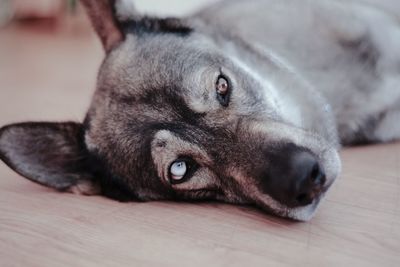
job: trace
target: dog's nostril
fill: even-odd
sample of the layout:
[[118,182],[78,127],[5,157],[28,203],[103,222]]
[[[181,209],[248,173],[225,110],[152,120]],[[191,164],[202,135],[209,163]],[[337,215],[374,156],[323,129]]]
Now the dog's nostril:
[[309,194],[303,193],[299,195],[296,198],[297,203],[300,205],[307,205],[311,203],[312,203],[313,199]]
[[[302,177],[306,179],[300,179],[298,184],[297,195],[295,196],[295,200],[297,205],[304,206],[312,203],[315,198],[321,193],[321,189],[324,184],[326,180],[325,175],[320,166],[316,161],[312,165],[308,165],[312,168],[308,168],[308,175]],[[306,166],[303,168],[307,169]]]
[[320,167],[318,163],[315,163],[310,174],[310,180],[314,183],[312,184],[319,186],[317,185],[322,185],[325,183],[326,179],[324,172],[320,169]]
[[316,181],[319,177],[320,175],[320,171],[318,163],[315,163],[312,169],[310,177],[312,181]]
[[297,167],[297,173],[294,184],[296,189],[295,188],[293,199],[296,205],[300,206],[304,206],[312,203],[316,197],[320,195],[322,188],[326,181],[325,174],[322,169],[316,158],[309,154],[302,154],[300,163]]

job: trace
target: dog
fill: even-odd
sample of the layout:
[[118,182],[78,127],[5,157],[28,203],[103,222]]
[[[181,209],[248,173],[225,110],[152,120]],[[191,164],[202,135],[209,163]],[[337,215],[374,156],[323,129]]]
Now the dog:
[[0,158],[13,170],[32,181],[62,191],[88,195],[98,194],[121,201],[181,200],[185,201],[214,200],[230,203],[255,205],[270,213],[295,220],[306,221],[312,217],[324,196],[340,173],[341,164],[338,152],[341,146],[393,141],[400,137],[400,18],[389,10],[352,1],[308,0],[276,0],[222,1],[185,18],[160,18],[143,16],[137,12],[131,2],[122,0],[81,0],[107,53],[98,73],[97,88],[84,122],[30,122],[7,125],[0,129]]

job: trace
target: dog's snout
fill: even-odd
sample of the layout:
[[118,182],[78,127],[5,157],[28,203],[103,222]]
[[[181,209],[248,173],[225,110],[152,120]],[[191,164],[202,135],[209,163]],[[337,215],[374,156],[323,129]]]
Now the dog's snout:
[[320,196],[323,191],[324,186],[326,182],[326,177],[324,172],[315,155],[308,151],[300,148],[283,149],[274,154],[265,176],[261,177],[262,181],[261,184],[264,192],[288,207],[304,206],[312,203],[314,199]]

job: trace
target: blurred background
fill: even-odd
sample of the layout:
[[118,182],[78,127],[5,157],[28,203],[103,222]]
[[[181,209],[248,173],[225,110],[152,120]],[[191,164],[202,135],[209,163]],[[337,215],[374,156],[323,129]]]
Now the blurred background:
[[[0,0],[0,20],[4,24],[12,18],[17,19],[43,19],[48,18],[57,19],[64,17],[65,13],[76,14],[80,12],[79,1],[77,0],[19,0]],[[152,0],[131,0],[134,1],[137,8],[140,11],[166,15],[180,15],[189,13],[199,7],[200,7],[206,3],[216,1],[214,0],[199,0],[193,1],[172,0],[168,1]]]

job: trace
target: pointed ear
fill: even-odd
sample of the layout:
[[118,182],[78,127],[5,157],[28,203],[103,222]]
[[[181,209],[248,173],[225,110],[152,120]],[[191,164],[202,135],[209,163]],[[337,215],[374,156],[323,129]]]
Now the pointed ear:
[[95,30],[99,36],[106,52],[110,51],[118,44],[123,41],[124,35],[119,24],[116,13],[117,4],[121,7],[120,0],[81,0],[82,3],[86,10]]
[[25,123],[9,125],[0,129],[0,159],[5,162],[8,166],[23,176],[37,183],[62,191],[66,191],[88,195],[101,193],[99,187],[95,181],[89,165],[89,155],[84,144],[84,132],[81,124],[69,122],[65,123]]

